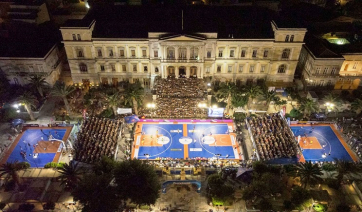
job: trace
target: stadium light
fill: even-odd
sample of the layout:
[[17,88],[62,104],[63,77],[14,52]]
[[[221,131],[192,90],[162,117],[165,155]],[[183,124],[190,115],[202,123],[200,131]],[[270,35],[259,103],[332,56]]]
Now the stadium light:
[[200,108],[206,108],[207,106],[207,104],[205,103],[199,103],[198,106]]
[[217,108],[217,105],[215,105],[211,106],[215,109]]

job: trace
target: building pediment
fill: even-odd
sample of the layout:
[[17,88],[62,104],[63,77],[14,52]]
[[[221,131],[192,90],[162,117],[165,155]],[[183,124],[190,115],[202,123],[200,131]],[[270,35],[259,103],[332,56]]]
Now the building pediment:
[[160,37],[160,40],[167,41],[201,41],[206,39],[206,38],[199,35],[192,35],[182,34],[184,35],[179,34],[177,35],[166,35],[162,37]]

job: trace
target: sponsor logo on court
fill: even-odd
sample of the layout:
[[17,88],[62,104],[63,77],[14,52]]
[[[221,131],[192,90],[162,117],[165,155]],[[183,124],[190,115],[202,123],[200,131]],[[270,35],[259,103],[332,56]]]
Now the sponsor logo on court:
[[190,151],[202,151],[202,148],[190,148]]
[[182,151],[182,149],[171,149],[171,151]]

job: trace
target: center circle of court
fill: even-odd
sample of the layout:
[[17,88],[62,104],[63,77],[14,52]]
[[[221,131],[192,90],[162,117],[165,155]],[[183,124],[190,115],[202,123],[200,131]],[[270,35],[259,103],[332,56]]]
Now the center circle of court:
[[170,139],[169,138],[165,136],[162,136],[158,138],[157,141],[158,144],[164,145],[170,142]]
[[186,145],[192,143],[193,139],[189,137],[181,137],[179,140],[180,143]]

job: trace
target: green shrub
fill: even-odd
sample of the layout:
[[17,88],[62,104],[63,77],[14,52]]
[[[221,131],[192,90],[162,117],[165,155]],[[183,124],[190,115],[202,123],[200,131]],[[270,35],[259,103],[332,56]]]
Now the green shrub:
[[336,166],[334,164],[328,163],[324,163],[322,166],[322,170],[327,171],[335,171],[336,170]]
[[61,162],[59,162],[56,167],[58,169],[63,168],[63,166],[67,163]]
[[303,114],[298,110],[296,109],[292,109],[289,114],[289,115],[291,118],[295,118],[299,119]]
[[[46,164],[45,164],[44,168],[58,168],[58,163],[54,162],[50,162]],[[60,164],[61,168],[64,164],[63,162],[61,166]]]
[[20,162],[19,165],[22,169],[27,169],[31,167],[30,163],[26,162]]

